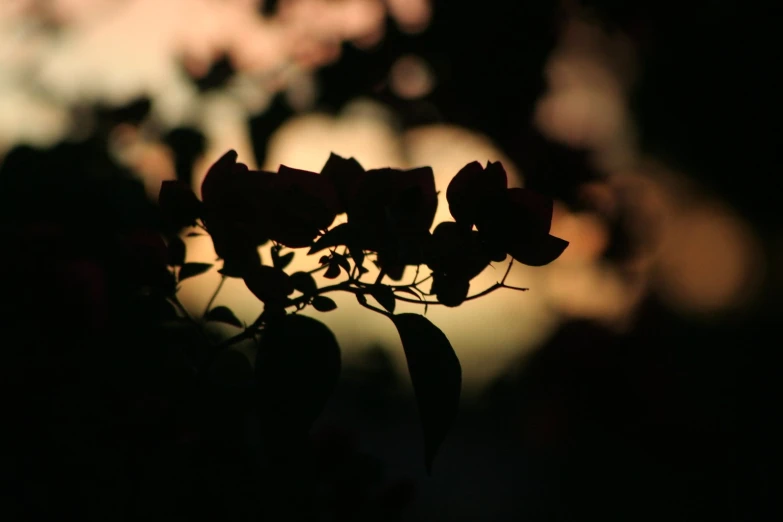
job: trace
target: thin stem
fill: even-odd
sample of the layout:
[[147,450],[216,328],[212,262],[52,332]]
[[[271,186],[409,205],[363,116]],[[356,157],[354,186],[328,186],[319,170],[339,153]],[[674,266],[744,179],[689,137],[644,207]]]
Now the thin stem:
[[320,265],[320,266],[314,269],[309,270],[307,273],[312,275],[322,270],[326,270],[324,269],[328,268],[328,264],[323,264],[325,265]]
[[197,323],[184,306],[179,300],[176,294],[169,298],[170,302],[183,314],[185,318],[194,323]]
[[221,278],[216,289],[208,302],[205,309],[204,316],[208,314],[211,309],[218,294],[222,288],[227,276],[221,274]]
[[370,310],[385,316],[388,317],[392,317],[393,314],[390,313],[385,310],[376,307],[372,305],[371,305],[365,301],[359,301],[360,305]]
[[512,258],[508,265],[508,266],[504,275],[500,282],[501,285],[505,285],[504,284],[510,272],[513,265],[514,259]]
[[[470,301],[482,297],[502,288],[520,291],[528,291],[528,288],[514,287],[498,283],[495,284],[480,292],[474,295],[468,297],[463,301]],[[415,304],[430,305],[442,305],[443,303],[435,301],[417,300],[398,295],[395,295],[397,300]]]

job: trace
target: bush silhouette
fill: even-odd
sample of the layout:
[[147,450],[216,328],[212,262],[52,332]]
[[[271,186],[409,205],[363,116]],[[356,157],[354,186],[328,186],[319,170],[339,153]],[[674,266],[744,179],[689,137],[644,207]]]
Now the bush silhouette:
[[[253,375],[258,413],[263,417],[266,440],[284,446],[305,437],[340,376],[340,348],[331,330],[316,319],[296,314],[309,306],[326,313],[338,306],[326,293],[351,292],[362,307],[388,317],[400,335],[416,397],[424,435],[426,468],[430,474],[435,456],[457,413],[461,387],[461,366],[447,337],[422,314],[395,312],[396,301],[419,304],[425,312],[432,305],[453,307],[503,288],[522,290],[505,284],[514,261],[531,266],[543,266],[557,259],[569,243],[550,234],[553,201],[527,188],[508,188],[506,172],[500,162],[468,163],[454,176],[447,189],[447,199],[454,221],[439,223],[431,233],[438,200],[433,173],[428,166],[405,171],[389,168],[366,170],[354,159],[332,154],[319,174],[282,165],[277,172],[252,171],[230,150],[211,166],[201,186],[201,199],[182,181],[165,181],[158,200],[169,227],[165,243],[159,242],[172,278],[162,278],[160,289],[183,318],[194,321],[176,297],[178,283],[208,271],[212,264],[185,262],[185,246],[180,236],[186,227],[198,227],[211,236],[218,259],[222,260],[221,283],[227,278],[241,278],[263,305],[263,311],[251,325],[244,325],[227,306],[209,307],[201,320],[228,323],[244,330],[212,348],[201,368],[208,372],[228,346],[253,338],[260,348]],[[510,256],[504,277],[495,284],[470,295],[470,281],[492,263],[502,263]],[[289,274],[285,271],[296,254],[312,255],[314,269]],[[406,267],[416,267],[412,284],[393,284],[384,281],[401,282]],[[258,249],[271,241],[271,263],[264,264]],[[319,287],[312,274],[321,272],[336,283]],[[373,281],[368,278],[370,262],[379,270]],[[347,214],[346,222],[332,227],[338,214]],[[421,265],[431,270],[427,277],[419,277]],[[421,286],[430,280],[429,292]]]

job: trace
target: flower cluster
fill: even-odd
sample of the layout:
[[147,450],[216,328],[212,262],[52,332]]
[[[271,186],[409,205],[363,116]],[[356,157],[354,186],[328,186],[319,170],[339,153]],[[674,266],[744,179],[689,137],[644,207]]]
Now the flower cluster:
[[[184,227],[198,225],[210,234],[218,257],[223,260],[221,284],[228,277],[240,278],[265,307],[253,325],[243,325],[226,306],[211,308],[214,294],[203,319],[245,328],[218,348],[246,339],[255,339],[264,350],[263,364],[254,367],[258,403],[275,440],[288,440],[298,432],[304,434],[320,412],[340,373],[340,348],[328,327],[311,317],[289,313],[310,306],[323,313],[337,308],[336,303],[324,294],[337,291],[353,293],[361,306],[388,317],[399,333],[406,356],[424,432],[425,458],[428,469],[458,410],[462,368],[446,335],[421,314],[395,312],[397,301],[429,305],[457,306],[501,288],[525,290],[505,285],[511,262],[502,281],[470,297],[470,282],[492,262],[503,262],[508,256],[525,265],[542,266],[556,259],[569,243],[549,234],[553,208],[551,200],[528,189],[508,188],[506,172],[500,163],[469,163],[451,180],[446,195],[453,221],[443,222],[432,230],[439,198],[430,166],[404,170],[388,168],[366,170],[354,159],[331,155],[319,174],[282,165],[277,172],[255,171],[238,162],[237,152],[230,150],[211,166],[202,183],[200,200],[183,182],[165,181],[158,202],[174,233],[169,239],[170,261],[178,282],[208,270],[211,264],[185,262],[184,245],[177,233]],[[323,252],[315,269],[288,274],[285,270],[296,253],[284,250],[309,248],[308,255]],[[407,266],[428,267],[432,274],[410,284],[384,285],[384,278],[401,281]],[[262,264],[258,248],[272,241],[271,264]],[[323,269],[326,279],[343,281],[319,288],[312,274]],[[369,260],[379,271],[374,282],[364,281]],[[419,285],[431,278],[430,292],[423,291]],[[346,214],[346,222],[333,226],[339,214]]]

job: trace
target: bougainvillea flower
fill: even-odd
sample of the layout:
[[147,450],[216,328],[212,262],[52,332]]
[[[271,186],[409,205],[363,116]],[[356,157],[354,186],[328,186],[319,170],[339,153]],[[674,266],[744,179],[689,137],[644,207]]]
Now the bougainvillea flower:
[[395,280],[401,277],[404,266],[423,263],[425,249],[430,238],[429,230],[432,225],[437,207],[437,195],[432,169],[428,167],[405,170],[386,168],[365,171],[354,158],[344,159],[332,153],[320,174],[326,179],[330,180],[337,194],[340,209],[347,213],[348,223],[329,233],[312,248],[311,253],[342,243],[356,250],[370,250],[378,253],[378,262],[386,273]]
[[432,239],[428,249],[426,264],[432,270],[433,280],[432,292],[436,295],[439,301],[448,306],[457,306],[463,302],[467,296],[471,280],[478,275],[489,265],[491,258],[482,244],[477,231],[467,230],[454,222],[443,222],[438,225],[432,235]]
[[465,230],[471,230],[474,225],[478,231],[478,237],[492,260],[502,260],[502,254],[508,254],[521,263],[531,266],[546,265],[559,257],[567,246],[568,242],[549,234],[553,210],[553,200],[531,190],[522,188],[507,188],[507,176],[500,162],[489,162],[484,169],[476,162],[472,162],[459,171],[448,187],[447,194],[450,210],[457,223]]
[[487,167],[483,168],[479,162],[475,161],[464,166],[451,181],[447,189],[447,199],[450,211],[456,222],[470,229],[497,204],[504,199],[507,189],[507,175],[500,162],[488,162]]
[[336,191],[338,200],[337,213],[345,213],[348,205],[356,199],[358,188],[365,175],[365,170],[354,157],[346,159],[332,153],[321,171],[321,176],[329,180],[332,184]]
[[308,247],[318,234],[331,225],[339,208],[337,194],[332,184],[326,179],[312,172],[281,166],[278,173],[249,170],[244,164],[236,162],[237,156],[236,151],[229,151],[210,168],[202,185],[202,196],[206,210],[207,228],[211,219],[232,223],[249,231],[254,242],[259,246],[269,239],[292,248]]

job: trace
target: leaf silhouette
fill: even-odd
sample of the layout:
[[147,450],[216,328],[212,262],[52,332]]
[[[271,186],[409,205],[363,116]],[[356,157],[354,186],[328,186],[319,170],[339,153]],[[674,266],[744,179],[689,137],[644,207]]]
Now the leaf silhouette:
[[168,246],[168,264],[172,266],[180,266],[185,263],[186,251],[186,247],[184,242],[179,236],[175,236],[170,239]]
[[317,290],[317,285],[312,275],[306,272],[300,272],[295,273],[290,276],[293,287],[304,295],[307,296],[311,296],[315,294]]
[[192,277],[197,276],[204,273],[210,269],[214,265],[206,263],[197,263],[185,263],[180,270],[178,279],[180,282]]
[[294,292],[294,287],[290,276],[280,269],[263,265],[258,265],[244,275],[244,280],[247,287],[256,297],[267,305],[279,305],[286,301],[287,296]]
[[234,314],[230,309],[224,306],[219,306],[214,308],[213,308],[205,315],[204,319],[208,321],[215,321],[225,323],[239,328],[243,327],[242,323]]
[[346,257],[340,254],[336,253],[332,255],[334,262],[338,264],[347,274],[350,274],[351,267]]
[[370,295],[386,310],[390,313],[394,313],[396,301],[393,290],[388,286],[379,284],[372,287],[369,290]]
[[329,279],[334,279],[340,276],[340,265],[335,262],[330,262],[329,266],[327,270],[323,276]]
[[521,238],[510,245],[509,250],[510,255],[516,260],[525,265],[536,267],[547,265],[557,259],[565,250],[568,246],[569,242],[560,238],[548,234],[539,236],[534,239],[527,239]]
[[431,474],[432,465],[436,453],[453,423],[459,408],[462,375],[460,363],[450,343],[444,333],[427,319],[419,314],[406,313],[390,316],[401,338],[417,402],[424,435],[425,463],[428,474]]
[[284,442],[289,435],[304,435],[320,414],[338,381],[341,365],[340,348],[332,332],[321,322],[307,316],[291,314],[284,317],[272,324],[264,331],[255,368],[258,412],[262,419],[262,429],[276,442]]
[[320,312],[326,312],[331,311],[337,308],[336,304],[331,298],[324,296],[317,296],[313,299],[312,304],[315,309]]
[[275,246],[271,250],[271,256],[273,265],[275,268],[284,269],[290,264],[294,257],[294,253],[290,252],[280,257],[280,248]]

